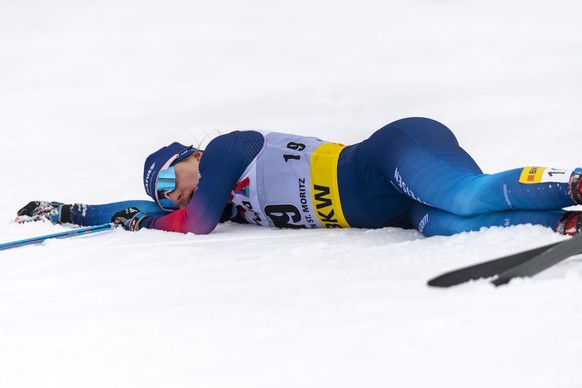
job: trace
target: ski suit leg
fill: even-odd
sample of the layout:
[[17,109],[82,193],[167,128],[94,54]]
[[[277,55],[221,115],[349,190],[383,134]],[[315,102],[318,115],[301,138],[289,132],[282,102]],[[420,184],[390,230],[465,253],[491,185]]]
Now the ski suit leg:
[[374,154],[383,175],[402,193],[418,202],[455,214],[465,216],[514,209],[541,210],[555,210],[575,204],[568,195],[568,185],[547,183],[531,184],[523,184],[519,182],[522,168],[489,175],[483,173],[474,160],[459,145],[455,137],[447,127],[436,121],[424,118],[408,118],[391,123],[374,133],[366,142],[371,142],[374,148]]
[[531,224],[540,225],[551,228],[555,231],[560,217],[564,214],[564,210],[516,210],[487,213],[470,216],[460,216],[438,209],[427,206],[420,203],[416,203],[411,206],[410,213],[410,221],[415,229],[419,230],[424,235],[428,237],[438,235],[443,235],[447,236],[463,232],[472,231],[478,231],[484,227],[492,227],[496,226],[505,227],[515,225]]

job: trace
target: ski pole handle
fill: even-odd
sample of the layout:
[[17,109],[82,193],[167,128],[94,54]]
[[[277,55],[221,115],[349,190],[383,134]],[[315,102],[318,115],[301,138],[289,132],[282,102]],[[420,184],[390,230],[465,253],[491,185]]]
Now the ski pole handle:
[[89,234],[111,230],[117,226],[113,223],[109,223],[100,225],[85,227],[63,232],[29,238],[0,244],[0,250],[4,250],[23,246],[28,245],[41,243],[48,239],[59,239],[72,237]]

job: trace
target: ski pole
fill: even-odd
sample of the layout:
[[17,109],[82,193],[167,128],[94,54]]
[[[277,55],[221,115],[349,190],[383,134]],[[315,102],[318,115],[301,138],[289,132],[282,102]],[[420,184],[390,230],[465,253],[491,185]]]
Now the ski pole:
[[89,234],[106,231],[113,229],[117,225],[111,223],[100,225],[85,227],[63,232],[29,238],[0,244],[0,250],[2,250],[19,247],[27,245],[41,243],[48,239],[58,238],[56,239],[66,238]]

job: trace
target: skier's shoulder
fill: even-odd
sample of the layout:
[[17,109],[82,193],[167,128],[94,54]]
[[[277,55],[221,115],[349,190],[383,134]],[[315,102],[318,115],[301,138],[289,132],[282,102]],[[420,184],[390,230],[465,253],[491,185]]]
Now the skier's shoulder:
[[227,152],[240,147],[245,147],[245,143],[259,143],[262,145],[264,142],[264,134],[267,132],[255,130],[243,130],[239,131],[235,131],[220,135],[211,140],[206,148],[205,153],[206,151],[217,152]]
[[205,150],[201,159],[201,168],[211,165],[221,165],[223,162],[239,164],[248,164],[256,156],[263,146],[265,141],[263,133],[259,131],[251,130],[236,131],[218,136],[211,140]]

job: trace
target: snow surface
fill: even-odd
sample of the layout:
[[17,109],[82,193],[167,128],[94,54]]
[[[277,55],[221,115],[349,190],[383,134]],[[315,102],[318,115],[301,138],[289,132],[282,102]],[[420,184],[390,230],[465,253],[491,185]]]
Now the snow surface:
[[[361,140],[386,123],[407,116],[428,116],[446,123],[487,172],[534,164],[569,168],[579,165],[582,86],[582,2],[575,0],[429,0],[161,1],[0,0],[0,160],[3,170],[0,197],[0,242],[66,230],[48,223],[14,224],[15,210],[33,199],[102,203],[125,199],[145,199],[141,181],[143,160],[148,153],[173,140],[202,145],[219,132],[257,128],[312,135],[348,144]],[[119,230],[0,252],[0,387],[527,387],[582,387],[582,263],[575,257],[533,278],[496,288],[483,280],[445,290],[426,287],[426,280],[445,271],[564,238],[535,225],[493,229],[447,237],[425,238],[415,232],[395,229],[292,231],[223,224],[207,237],[146,230],[133,234]]]

